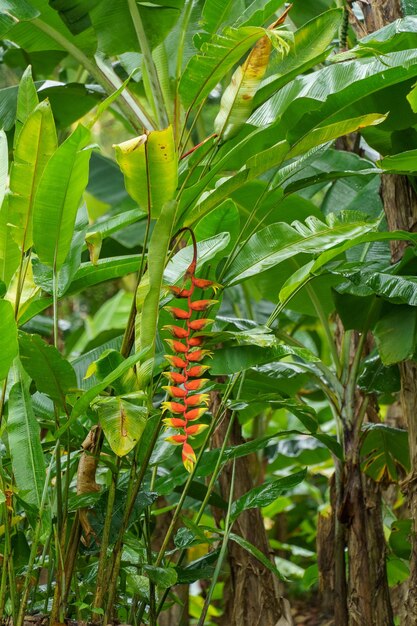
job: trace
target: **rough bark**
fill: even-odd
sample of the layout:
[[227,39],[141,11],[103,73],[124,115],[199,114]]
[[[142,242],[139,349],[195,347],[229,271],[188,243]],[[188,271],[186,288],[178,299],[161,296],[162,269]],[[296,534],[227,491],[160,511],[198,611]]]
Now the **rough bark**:
[[[228,548],[228,559],[230,574],[224,588],[224,613],[219,622],[220,626],[292,626],[292,621],[288,602],[279,595],[275,578],[269,570],[236,543],[230,542]],[[241,514],[233,528],[233,532],[242,536],[268,556],[269,550],[268,540],[262,517],[258,509],[251,509]],[[244,457],[236,461],[234,500],[253,487],[248,458]],[[231,481],[232,466],[228,464],[224,469],[219,479],[221,495],[224,499],[228,500]],[[229,416],[226,416],[213,437],[213,447],[219,447],[224,438]],[[238,422],[235,420],[230,439],[230,444],[235,446],[244,443]],[[219,522],[222,514],[217,510],[214,514]],[[214,402],[218,402],[218,398],[214,397]]]
[[[409,475],[402,485],[407,497],[409,509],[413,521],[412,552],[410,563],[410,575],[408,583],[408,591],[401,620],[402,626],[414,626],[417,622],[417,364],[411,361],[401,364],[401,403],[404,420],[407,424],[409,436],[411,471]],[[417,197],[407,178],[402,176],[384,175],[382,179],[381,192],[385,212],[390,230],[402,229],[413,232],[417,232]],[[361,3],[368,33],[380,28],[402,16],[400,0],[369,0]],[[394,262],[400,259],[407,244],[399,241],[391,243],[392,257]]]

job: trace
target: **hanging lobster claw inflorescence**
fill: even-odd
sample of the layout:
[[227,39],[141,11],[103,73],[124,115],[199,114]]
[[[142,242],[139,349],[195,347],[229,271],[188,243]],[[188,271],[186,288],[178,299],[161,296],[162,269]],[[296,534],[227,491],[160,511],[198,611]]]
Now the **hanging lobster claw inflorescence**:
[[209,381],[203,376],[210,366],[202,363],[204,359],[211,356],[211,352],[203,347],[205,340],[203,331],[214,321],[205,317],[201,318],[195,317],[200,313],[204,313],[218,301],[211,299],[192,300],[196,289],[211,289],[215,291],[220,286],[215,283],[195,276],[197,261],[197,248],[194,233],[187,228],[192,237],[194,250],[193,259],[185,273],[182,286],[169,286],[171,293],[177,298],[186,302],[186,308],[165,306],[177,323],[164,327],[173,337],[165,340],[173,352],[166,357],[173,370],[164,372],[170,383],[164,388],[172,399],[162,403],[162,409],[171,415],[163,420],[166,425],[180,432],[167,438],[171,443],[182,446],[182,458],[185,468],[191,473],[196,461],[195,453],[189,439],[207,429],[207,424],[196,423],[207,411],[209,396],[203,389]]

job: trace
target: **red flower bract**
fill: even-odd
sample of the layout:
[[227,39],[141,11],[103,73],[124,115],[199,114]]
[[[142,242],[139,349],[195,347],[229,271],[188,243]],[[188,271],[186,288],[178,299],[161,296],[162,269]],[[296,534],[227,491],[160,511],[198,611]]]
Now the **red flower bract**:
[[[166,425],[180,430],[179,434],[168,437],[166,440],[176,445],[182,444],[182,458],[184,465],[189,472],[193,470],[196,460],[194,451],[187,438],[197,435],[207,428],[207,424],[200,424],[190,423],[197,421],[206,413],[209,400],[208,393],[192,393],[201,391],[208,380],[202,376],[210,367],[199,363],[212,354],[209,350],[202,348],[206,337],[201,333],[213,320],[206,318],[192,319],[198,312],[205,311],[218,302],[211,299],[191,300],[195,289],[215,289],[220,286],[207,279],[197,278],[195,274],[197,263],[197,246],[193,232],[189,229],[185,228],[192,236],[194,253],[192,261],[184,275],[184,280],[182,286],[169,286],[170,291],[177,298],[186,299],[187,309],[168,306],[164,308],[176,319],[184,322],[185,328],[178,325],[169,325],[164,327],[175,339],[165,339],[173,353],[165,356],[170,365],[181,370],[180,372],[171,372],[165,373],[169,381],[176,384],[163,387],[168,394],[176,400],[162,402],[163,411],[169,411],[175,417],[167,417],[163,420]],[[180,399],[184,404],[174,401]],[[200,333],[195,337],[194,332]]]

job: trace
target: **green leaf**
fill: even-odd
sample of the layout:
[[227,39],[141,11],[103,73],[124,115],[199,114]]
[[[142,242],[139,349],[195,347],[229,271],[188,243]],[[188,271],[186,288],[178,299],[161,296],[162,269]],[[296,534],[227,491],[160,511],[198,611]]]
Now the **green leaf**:
[[365,472],[378,482],[396,482],[409,471],[410,466],[409,455],[408,436],[407,431],[391,427],[384,424],[367,424],[364,439],[361,447],[362,467]]
[[404,173],[404,174],[417,172],[417,149],[412,150],[407,150],[403,152],[386,157],[377,162],[378,167],[389,172]]
[[57,143],[55,127],[53,118],[49,103],[46,101],[39,104],[26,120],[20,132],[14,155],[14,161],[11,168],[10,177],[10,206],[9,219],[12,226],[14,239],[21,249],[25,251],[32,246],[32,233],[33,211],[35,196],[42,174],[50,158],[55,151]]
[[159,314],[159,306],[163,277],[176,214],[177,202],[171,201],[164,206],[161,215],[154,228],[150,242],[148,252],[148,264],[149,286],[143,304],[141,312],[137,316],[137,332],[139,348],[140,352],[146,352],[149,359],[154,357],[156,337]]
[[26,0],[0,0],[0,10],[11,14],[19,20],[30,20],[39,16],[40,15],[39,11],[35,8]]
[[294,44],[287,55],[280,60],[275,73],[264,81],[262,88],[262,98],[266,98],[276,92],[296,77],[315,65],[329,54],[330,50],[329,46],[333,41],[341,22],[343,13],[339,7],[324,12],[297,29],[294,34]]
[[0,343],[0,380],[4,380],[7,376],[14,359],[18,354],[17,331],[17,326],[15,320],[13,308],[9,301],[4,300],[0,300],[0,318],[1,322]]
[[317,254],[327,249],[335,247],[347,240],[349,241],[367,232],[376,228],[376,223],[353,222],[342,216],[328,215],[326,224],[315,217],[309,217],[304,224],[295,221],[292,226],[284,223],[273,224],[255,233],[243,247],[231,265],[225,276],[225,282],[229,285],[237,283],[268,269],[297,254],[302,253]]
[[174,197],[177,185],[177,158],[172,126],[160,131],[153,131],[136,138],[115,145],[117,161],[124,175],[126,188],[131,197],[137,202],[142,210],[150,213],[153,219],[158,218],[164,205]]
[[59,352],[54,346],[48,344],[38,335],[32,335],[21,332],[19,334],[19,348],[22,365],[34,381],[39,392],[44,393],[61,406],[65,408],[65,400],[66,394],[76,389],[77,383],[75,372],[71,365]]
[[8,147],[6,133],[2,130],[0,130],[0,210],[2,205],[6,190],[7,183],[8,177]]
[[244,27],[237,29],[227,28],[222,34],[213,36],[210,41],[202,45],[200,53],[192,57],[188,63],[180,80],[179,91],[184,107],[191,108],[197,105],[208,96],[210,92],[217,84],[253,45],[259,39],[266,34],[266,30],[259,27]]
[[99,421],[103,429],[105,436],[108,441],[113,452],[120,457],[124,456],[130,452],[136,445],[140,439],[146,424],[147,410],[144,406],[137,406],[120,396],[102,399],[97,402],[94,407],[96,409]]
[[71,32],[75,35],[89,28],[91,24],[89,13],[94,7],[100,4],[101,0],[69,0],[49,0],[49,3],[52,8],[58,12],[61,18]]
[[383,122],[387,116],[379,113],[366,114],[359,117],[348,119],[314,129],[304,136],[301,140],[297,141],[293,147],[287,155],[288,159],[304,154],[313,148],[338,138],[339,137],[367,127],[377,125]]
[[68,289],[68,295],[76,293],[89,287],[106,281],[125,276],[129,274],[137,272],[140,260],[140,255],[124,255],[126,256],[103,258],[105,259],[99,259],[96,266],[89,262],[81,264],[74,277]]
[[172,568],[166,568],[158,567],[151,565],[145,565],[143,569],[146,573],[151,581],[160,588],[167,589],[171,587],[177,583],[178,577],[176,570]]
[[297,348],[292,346],[280,345],[264,348],[252,345],[223,348],[217,349],[214,353],[211,369],[212,375],[229,375],[233,373],[239,372],[255,366],[275,361],[291,355],[295,355],[307,361],[319,361],[309,350],[302,348]]
[[269,505],[281,495],[287,491],[294,488],[304,480],[306,476],[306,470],[304,470],[282,478],[279,478],[271,482],[266,483],[252,489],[235,501],[232,506],[232,519],[236,520],[242,512],[249,509],[261,507]]
[[408,304],[412,306],[417,306],[417,278],[410,276],[400,276],[389,273],[381,272],[369,272],[365,270],[358,272],[343,272],[343,274],[357,286],[366,285],[376,294],[394,303],[401,304]]
[[56,151],[47,163],[36,194],[33,211],[33,234],[36,251],[41,262],[52,267],[57,271],[61,268],[70,250],[78,208],[88,181],[88,170],[91,148],[84,148],[90,136],[89,130],[80,125]]
[[239,545],[253,556],[278,578],[278,579],[283,581],[288,580],[280,572],[276,566],[271,560],[266,557],[264,553],[251,543],[239,535],[234,533],[230,533],[229,537],[233,541]]
[[26,502],[38,508],[40,507],[46,472],[45,463],[40,438],[40,429],[33,412],[30,394],[21,379],[10,389],[9,400],[9,410],[7,424],[7,430],[13,471],[17,487],[22,493],[21,497]]
[[56,436],[59,437],[69,428],[71,424],[87,410],[90,404],[99,394],[116,380],[125,374],[128,370],[145,356],[146,352],[145,350],[134,354],[123,361],[112,373],[107,376],[99,383],[87,390],[76,402],[73,407],[70,417],[62,427],[61,427]]
[[395,393],[401,390],[400,372],[397,365],[387,367],[383,365],[380,358],[377,356],[367,357],[362,366],[358,380],[357,386],[368,393]]
[[[91,19],[98,38],[99,50],[109,56],[118,55],[125,52],[139,51],[139,45],[126,0],[102,0],[99,4],[90,14]],[[184,0],[154,0],[150,2],[138,2],[138,8],[143,25],[152,49],[164,40],[179,17],[181,10],[184,5]]]
[[[197,265],[199,270],[209,261],[221,254],[224,256],[224,250],[228,245],[230,241],[230,236],[229,232],[220,232],[219,234],[197,242]],[[164,281],[170,284],[174,284],[182,279],[193,258],[193,245],[182,248],[179,252],[178,251],[168,263],[164,272]],[[227,223],[223,226],[227,229]]]
[[16,119],[15,123],[14,146],[16,147],[19,136],[23,126],[29,116],[34,110],[38,104],[39,100],[32,76],[31,66],[28,67],[23,74],[19,84],[18,94],[17,98]]
[[235,0],[205,0],[201,15],[201,25],[205,31],[211,34],[216,33],[229,17],[235,3]]
[[412,358],[416,348],[417,334],[417,308],[403,305],[397,306],[393,305],[381,316],[374,329],[374,334],[377,347],[383,364],[387,366]]

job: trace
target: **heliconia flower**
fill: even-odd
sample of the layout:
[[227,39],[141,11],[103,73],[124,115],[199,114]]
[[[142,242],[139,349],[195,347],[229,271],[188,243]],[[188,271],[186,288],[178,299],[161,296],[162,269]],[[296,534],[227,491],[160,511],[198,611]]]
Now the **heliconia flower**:
[[185,406],[177,402],[171,401],[164,401],[161,406],[163,411],[170,411],[171,413],[178,414],[184,413],[184,412],[186,408]]
[[189,391],[197,391],[203,388],[208,381],[209,383],[209,379],[203,378],[199,379],[191,380],[185,382],[184,385],[185,389]]
[[191,296],[194,290],[194,285],[192,285],[190,289],[184,289],[180,287],[176,286],[170,286],[169,288],[172,293],[177,297],[180,298],[187,298]]
[[204,311],[208,309],[210,307],[215,304],[219,301],[215,300],[208,299],[206,300],[197,300],[193,302],[190,303],[190,308],[194,311]]
[[186,427],[187,423],[186,420],[178,418],[164,418],[163,421],[166,426],[174,428],[182,428]]
[[212,352],[208,350],[195,350],[197,351],[189,352],[186,357],[189,362],[198,362],[200,361],[207,356],[211,356]]
[[206,371],[211,367],[207,365],[195,365],[197,366],[193,366],[187,370],[186,371],[186,375],[187,373],[188,377],[193,377],[197,378],[201,377],[204,373]]
[[206,407],[202,407],[200,408],[195,408],[188,411],[184,413],[184,418],[188,421],[193,421],[198,419],[204,415],[207,411]]
[[182,353],[186,353],[188,351],[188,347],[179,341],[174,339],[165,339],[165,341],[170,347],[174,352]]
[[185,368],[187,365],[187,361],[185,361],[179,357],[174,355],[164,355],[166,359],[173,367],[180,368]]
[[199,434],[208,428],[208,424],[194,424],[185,428],[185,431],[188,436],[195,436]]
[[204,393],[200,394],[196,394],[191,396],[186,397],[184,401],[187,407],[194,406],[202,405],[203,403],[206,407],[207,406],[209,401],[209,395]]
[[186,470],[191,473],[193,470],[194,466],[196,462],[196,456],[192,448],[188,443],[184,443],[182,450],[182,460]]
[[204,341],[204,337],[199,336],[197,337],[193,337],[189,338],[188,343],[189,346],[192,347],[196,347],[202,345]]
[[174,435],[166,438],[165,440],[175,445],[179,445],[181,444],[188,445],[185,443],[187,440],[187,435]]
[[187,378],[187,377],[180,373],[167,371],[162,374],[171,382],[173,382],[177,384],[182,384],[186,382]]
[[162,388],[166,390],[169,395],[176,398],[183,398],[187,396],[188,392],[187,390],[180,387],[172,386],[163,386]]
[[214,293],[216,293],[218,289],[222,286],[215,282],[208,280],[200,278],[194,277],[192,277],[192,282],[194,286],[204,290],[205,289],[209,288],[213,289]]
[[212,352],[204,348],[205,336],[202,331],[215,320],[206,318],[192,319],[197,313],[205,311],[218,302],[213,299],[192,300],[195,289],[207,290],[211,288],[214,292],[221,286],[213,281],[195,277],[197,262],[197,243],[193,231],[187,226],[178,231],[177,235],[186,231],[191,234],[193,245],[193,259],[183,276],[182,284],[168,287],[169,291],[177,298],[187,299],[187,309],[168,306],[164,307],[175,319],[184,321],[185,328],[178,325],[170,325],[163,327],[174,337],[165,340],[173,353],[166,356],[167,361],[181,372],[170,372],[165,374],[170,383],[164,388],[172,400],[162,402],[162,410],[171,414],[162,420],[167,427],[178,429],[179,433],[166,438],[173,444],[182,444],[182,459],[187,471],[191,472],[196,462],[196,456],[192,447],[188,442],[188,438],[194,437],[208,428],[207,424],[195,423],[208,412],[209,394],[203,390],[208,380],[202,377],[209,366],[199,364],[204,358],[212,356]]
[[214,320],[205,318],[201,318],[201,319],[194,320],[189,322],[188,325],[191,330],[195,331],[199,331],[203,330],[206,326],[214,322]]
[[188,319],[191,317],[192,311],[186,311],[182,309],[174,307],[168,306],[164,307],[170,314],[172,314],[175,319],[182,319],[180,320]]
[[188,337],[190,333],[189,329],[185,329],[181,327],[173,325],[166,325],[162,328],[165,330],[168,330],[174,337],[179,338],[186,338]]

